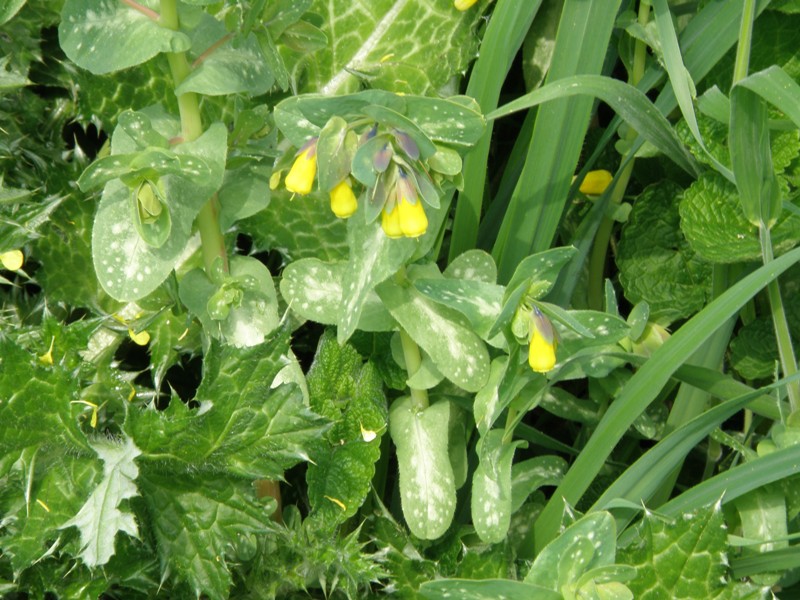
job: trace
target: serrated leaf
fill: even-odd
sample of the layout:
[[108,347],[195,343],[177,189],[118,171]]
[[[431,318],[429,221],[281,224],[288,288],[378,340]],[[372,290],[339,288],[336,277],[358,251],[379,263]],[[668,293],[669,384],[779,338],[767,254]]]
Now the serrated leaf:
[[397,449],[402,507],[404,516],[412,533],[423,539],[435,539],[444,534],[449,527],[454,514],[456,501],[454,476],[448,453],[448,426],[450,415],[450,403],[446,401],[437,402],[422,410],[416,409],[411,397],[404,397],[394,401],[390,409],[389,421],[391,437]]
[[216,474],[203,477],[150,470],[141,476],[141,485],[148,507],[162,571],[178,580],[187,582],[198,598],[201,594],[213,599],[227,599],[232,582],[231,571],[227,561],[236,563],[242,560],[237,551],[241,547],[240,540],[265,530],[267,520],[274,507],[274,502],[257,501],[250,482]]
[[614,562],[616,547],[616,527],[614,519],[609,512],[597,512],[584,516],[570,526],[544,548],[537,556],[524,581],[559,592],[565,585],[577,582],[582,575],[593,568],[608,566]]
[[[89,450],[89,446],[70,404],[70,400],[77,397],[81,384],[69,370],[59,362],[49,366],[40,362],[35,354],[24,349],[5,336],[0,336],[0,417],[0,456],[8,456],[25,448],[47,444],[59,444],[76,449]],[[54,355],[57,359],[64,356],[64,349],[54,345]],[[41,345],[42,354],[47,351],[48,342]]]
[[[190,48],[189,38],[184,34],[162,26],[156,21],[128,5],[114,0],[68,0],[64,3],[59,31],[59,40],[66,55],[79,66],[97,74],[121,70],[144,62],[161,52],[183,52]],[[148,8],[154,8],[155,2],[149,1],[142,3]]]
[[479,458],[479,464],[473,476],[472,485],[472,517],[476,532],[485,543],[497,543],[506,538],[511,520],[512,506],[512,462],[516,448],[527,444],[524,442],[504,443],[505,430],[497,429],[489,432],[479,440],[477,450]]
[[678,203],[681,192],[680,188],[671,182],[662,182],[644,190],[633,204],[633,209],[622,231],[616,259],[625,296],[631,303],[648,302],[653,319],[662,319],[669,322],[690,316],[702,308],[710,292],[711,265],[695,253],[684,237],[679,224]]
[[[322,30],[328,38],[328,46],[311,56],[305,91],[319,91],[330,95],[352,91],[359,88],[359,73],[366,73],[371,87],[397,89],[406,93],[429,94],[438,90],[454,76],[463,72],[476,51],[475,25],[480,17],[480,10],[458,12],[445,0],[438,0],[434,2],[383,0],[375,2],[336,0],[331,4],[316,0],[312,8],[316,13],[334,16],[323,23]],[[431,61],[430,56],[437,56],[437,61]]]
[[120,503],[139,494],[135,481],[140,471],[134,461],[141,453],[131,438],[125,437],[121,443],[103,439],[98,439],[89,443],[103,463],[103,477],[76,515],[59,527],[63,529],[76,526],[80,532],[81,546],[80,556],[86,566],[94,567],[106,564],[114,553],[114,541],[118,532],[123,532],[133,537],[138,537],[138,528],[132,513],[120,509]]
[[[745,217],[742,212],[736,187],[720,175],[713,173],[705,173],[686,190],[680,205],[681,229],[695,252],[707,260],[720,263],[730,263],[760,259],[761,253],[757,230]],[[771,231],[775,255],[780,254],[794,247],[800,239],[800,220],[793,218],[788,211],[784,211]]]
[[[348,266],[343,262],[333,262],[325,263],[313,258],[296,260],[287,266],[280,283],[281,293],[293,311],[303,317],[324,324],[335,325],[342,319],[342,285]],[[358,323],[358,328],[364,331],[389,331],[395,326],[395,322],[382,304],[377,295],[372,292],[367,294]]]
[[213,50],[180,84],[174,92],[178,95],[190,92],[212,96],[242,93],[254,96],[266,93],[274,84],[274,77],[262,53],[261,48],[254,34],[250,34],[243,40],[238,40],[235,45],[232,40],[220,47]]
[[151,408],[130,411],[125,428],[146,456],[154,455],[187,465],[211,467],[249,477],[273,479],[280,478],[284,470],[307,458],[307,445],[327,429],[327,423],[308,409],[296,384],[284,384],[273,388],[276,377],[286,363],[287,343],[281,335],[262,344],[243,349],[213,343],[204,360],[203,377],[195,399],[200,408],[190,409],[182,402],[173,400],[165,411],[157,411]]
[[667,596],[673,598],[715,598],[726,585],[726,534],[720,505],[701,508],[694,513],[683,515],[673,521],[663,519],[647,512],[640,527],[640,535],[635,543],[618,551],[618,561],[636,567],[637,576],[626,583],[638,600],[649,600]]
[[[101,474],[99,461],[93,458],[66,456],[59,450],[47,452],[39,450],[34,452],[29,474],[34,480],[21,479],[19,488],[14,491],[18,494],[16,515],[12,510],[4,511],[7,525],[2,540],[3,553],[10,558],[11,566],[17,574],[43,557],[54,540],[60,535],[59,527],[78,512],[91,491],[97,484]],[[30,493],[23,503],[22,500],[30,483]],[[12,487],[6,479],[6,493],[10,492]]]
[[481,339],[464,323],[464,319],[457,313],[428,299],[412,287],[402,287],[390,281],[377,287],[376,291],[386,307],[392,315],[414,341],[428,354],[439,371],[451,381],[463,389],[474,392],[478,391],[487,381],[489,373],[489,357],[485,346]]

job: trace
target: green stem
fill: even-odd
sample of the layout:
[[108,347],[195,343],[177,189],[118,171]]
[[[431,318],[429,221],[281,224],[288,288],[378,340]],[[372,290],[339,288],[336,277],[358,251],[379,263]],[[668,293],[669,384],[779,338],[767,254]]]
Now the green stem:
[[[796,358],[794,352],[787,320],[783,304],[778,281],[774,280],[767,285],[767,290],[783,374],[784,377],[790,377],[798,372]],[[759,228],[762,256],[765,265],[774,259],[769,227],[763,223]],[[787,385],[789,401],[792,413],[797,412],[800,408],[800,382],[794,381]]]
[[[604,278],[607,253],[614,225],[614,220],[611,216],[606,215],[599,226],[595,238],[589,260],[588,301],[589,307],[596,310],[602,310],[604,299]],[[632,68],[628,82],[635,87],[644,75],[646,64],[647,48],[644,42],[637,40],[634,47],[634,55]],[[634,160],[630,159],[625,166],[616,181],[609,204],[611,210],[620,204],[623,198],[633,170]],[[638,14],[638,21],[643,27],[649,21],[651,7],[649,2],[642,0],[639,5]],[[629,129],[624,140],[631,142],[638,136],[636,131]]]
[[[409,377],[413,376],[421,366],[422,360],[421,354],[418,346],[405,331],[406,330],[400,329],[400,336],[406,368]],[[420,411],[426,409],[429,405],[427,390],[423,389],[417,389],[409,386],[410,393],[415,410]]]
[[735,83],[747,76],[749,68],[749,58],[751,50],[752,33],[755,14],[755,0],[744,0],[743,10],[734,68],[732,83]]
[[[216,260],[221,259],[224,271],[228,273],[228,260],[223,235],[220,228],[218,216],[218,201],[215,193],[201,209],[196,219],[196,225],[201,237],[202,254],[206,271],[210,276],[213,272],[212,267]],[[200,137],[203,132],[202,121],[197,94],[189,92],[178,95],[178,103],[181,122],[182,142],[190,142]],[[176,89],[192,70],[184,52],[166,54]],[[161,13],[160,22],[162,26],[175,30],[179,30],[179,20],[176,0],[161,0]]]

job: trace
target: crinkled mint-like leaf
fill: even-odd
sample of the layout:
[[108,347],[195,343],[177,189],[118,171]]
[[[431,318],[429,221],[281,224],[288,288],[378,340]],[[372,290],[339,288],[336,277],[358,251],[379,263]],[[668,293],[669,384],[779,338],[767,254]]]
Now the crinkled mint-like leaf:
[[362,359],[350,345],[339,346],[334,334],[329,331],[321,338],[314,361],[308,373],[308,381],[311,407],[317,412],[332,420],[334,424],[332,428],[311,453],[313,461],[307,470],[308,494],[312,507],[312,517],[327,527],[333,527],[354,515],[368,495],[375,470],[374,464],[380,456],[380,441],[387,428],[387,409],[381,378],[371,364],[362,365]]
[[309,61],[305,91],[319,91],[330,95],[357,90],[360,86],[359,73],[364,73],[371,87],[390,89],[407,93],[430,94],[437,91],[454,76],[462,74],[478,48],[474,29],[480,16],[479,10],[457,11],[448,0],[355,0],[315,0],[311,10],[330,17],[325,20],[321,30],[328,36],[328,47],[313,54]]
[[479,458],[479,464],[473,476],[472,485],[472,517],[476,532],[485,543],[497,543],[506,538],[511,519],[512,507],[512,462],[516,448],[526,444],[522,442],[504,443],[505,429],[494,429],[479,440],[477,450]]
[[397,450],[403,514],[412,533],[423,539],[435,539],[444,534],[449,527],[454,514],[456,501],[454,476],[448,453],[448,431],[451,407],[449,401],[440,401],[422,410],[415,409],[411,397],[404,397],[394,401],[390,409],[390,433]]
[[282,335],[262,344],[242,349],[213,343],[204,360],[203,378],[195,398],[200,407],[194,410],[174,399],[165,411],[157,411],[151,408],[130,411],[125,426],[144,454],[193,466],[211,467],[254,478],[279,478],[287,468],[308,457],[307,445],[327,429],[326,421],[311,411],[304,401],[301,390],[294,384],[284,384],[273,388],[276,376],[289,361],[287,341]]
[[265,531],[267,521],[275,506],[273,502],[257,501],[251,482],[217,474],[202,476],[150,470],[140,478],[143,495],[148,507],[163,575],[187,582],[197,597],[204,595],[214,600],[228,598],[232,580],[228,561],[236,563],[250,557],[240,556],[238,550],[249,543],[256,544],[249,536]]
[[415,288],[397,285],[390,281],[378,286],[376,291],[388,310],[408,334],[428,355],[441,373],[451,381],[463,389],[474,392],[478,391],[487,381],[489,373],[489,357],[484,343],[471,329],[460,314],[423,296]]
[[637,600],[653,600],[666,597],[682,599],[729,597],[736,584],[727,580],[727,537],[721,509],[718,503],[672,520],[665,520],[647,512],[640,527],[640,534],[634,543],[618,550],[618,562],[631,565],[637,569],[637,576],[626,583]]
[[[710,172],[704,174],[686,190],[680,204],[681,228],[695,253],[710,261],[724,263],[760,260],[761,254],[757,229],[745,219],[740,206],[736,187],[720,175]],[[771,231],[775,255],[786,252],[800,242],[800,221],[785,210]]]
[[114,553],[114,542],[118,531],[138,538],[138,528],[133,514],[119,507],[122,502],[140,494],[135,483],[139,470],[134,461],[141,453],[131,438],[126,437],[120,442],[98,439],[90,443],[92,447],[103,462],[103,477],[76,515],[59,528],[77,527],[80,533],[81,545],[80,557],[87,566],[92,567],[106,564]]
[[255,249],[266,251],[274,249],[281,253],[289,262],[311,257],[326,261],[346,259],[348,254],[347,233],[346,222],[335,217],[331,211],[329,199],[316,194],[290,199],[290,194],[280,190],[274,190],[268,209],[237,223],[238,228],[252,237]]
[[[66,0],[62,12],[62,18],[59,28],[59,40],[66,55],[79,66],[97,74],[121,70],[144,62],[161,52],[182,52],[188,50],[190,45],[189,38],[184,34],[162,26],[148,16],[126,4],[115,0]],[[142,5],[152,9],[158,6],[153,0],[144,0]]]
[[652,318],[669,322],[690,316],[702,308],[710,292],[711,265],[698,256],[685,239],[680,227],[678,209],[681,191],[679,187],[670,182],[662,182],[644,190],[633,204],[633,209],[622,231],[616,259],[620,272],[620,279],[626,298],[633,303],[645,301],[649,304]]

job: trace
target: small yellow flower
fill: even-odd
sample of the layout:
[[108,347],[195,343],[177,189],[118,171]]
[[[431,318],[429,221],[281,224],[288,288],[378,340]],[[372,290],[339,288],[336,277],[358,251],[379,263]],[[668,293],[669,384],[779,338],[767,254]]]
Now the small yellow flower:
[[402,197],[398,203],[398,218],[403,235],[407,237],[414,238],[421,236],[426,232],[428,225],[428,220],[421,202],[418,198],[409,199]]
[[150,340],[150,334],[146,331],[134,332],[134,330],[129,328],[128,331],[130,339],[136,344],[140,346],[144,346],[148,344]]
[[330,203],[331,209],[337,217],[344,219],[348,218],[356,212],[358,204],[356,197],[346,178],[334,187],[330,192]]
[[556,364],[556,354],[557,342],[556,335],[550,322],[541,312],[537,307],[534,307],[531,314],[530,340],[528,361],[532,370],[539,373],[545,373],[551,370]]
[[611,183],[613,176],[608,170],[595,170],[587,173],[579,188],[579,191],[584,194],[594,196],[601,195]]
[[470,8],[475,4],[476,4],[477,0],[454,0],[454,4],[455,8],[461,11],[465,11]]
[[291,192],[301,195],[306,195],[311,192],[316,174],[317,162],[315,143],[299,153],[286,177],[285,182],[286,189]]
[[22,267],[24,259],[23,253],[20,250],[16,249],[1,253],[0,254],[0,264],[6,269],[10,271],[17,271]]
[[403,237],[403,232],[400,224],[400,220],[399,216],[400,212],[396,205],[393,205],[389,211],[385,207],[382,211],[381,225],[384,232],[390,239],[395,239]]

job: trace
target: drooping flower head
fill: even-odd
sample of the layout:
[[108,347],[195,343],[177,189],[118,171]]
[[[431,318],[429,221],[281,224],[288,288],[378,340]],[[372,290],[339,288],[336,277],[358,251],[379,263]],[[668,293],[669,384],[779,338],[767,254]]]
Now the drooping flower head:
[[406,237],[415,238],[424,234],[428,226],[428,220],[414,183],[401,167],[399,169],[394,196],[389,199],[382,213],[382,226],[385,233],[390,237]]
[[530,337],[528,361],[532,370],[539,373],[545,373],[551,370],[556,364],[556,359],[557,337],[552,325],[548,318],[540,311],[538,307],[534,306],[530,315]]
[[472,7],[478,0],[454,0],[454,5],[456,9],[461,11],[465,11]]
[[306,195],[311,192],[316,174],[317,166],[316,144],[317,139],[313,138],[301,148],[285,180],[286,189],[291,192],[301,195]]

